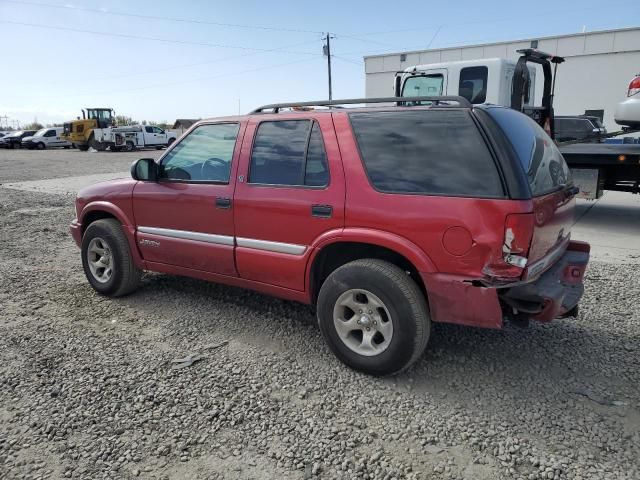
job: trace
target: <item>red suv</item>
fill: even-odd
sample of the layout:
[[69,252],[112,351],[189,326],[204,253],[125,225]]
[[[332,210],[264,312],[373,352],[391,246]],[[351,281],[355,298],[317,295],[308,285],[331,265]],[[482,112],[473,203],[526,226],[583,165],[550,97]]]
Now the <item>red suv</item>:
[[[193,277],[248,288],[283,298],[316,305],[320,329],[331,349],[348,366],[375,375],[393,374],[404,370],[425,351],[432,321],[501,329],[504,319],[523,325],[531,319],[542,321],[575,314],[583,289],[583,277],[589,256],[589,244],[570,240],[576,191],[564,160],[550,137],[529,117],[505,107],[472,104],[460,97],[402,98],[400,106],[387,103],[398,99],[375,99],[268,105],[247,115],[199,121],[157,161],[142,158],[132,165],[132,178],[94,185],[79,192],[71,233],[82,251],[83,268],[92,287],[103,295],[120,296],[136,290],[143,270]],[[336,108],[340,105],[387,102],[386,106]]]

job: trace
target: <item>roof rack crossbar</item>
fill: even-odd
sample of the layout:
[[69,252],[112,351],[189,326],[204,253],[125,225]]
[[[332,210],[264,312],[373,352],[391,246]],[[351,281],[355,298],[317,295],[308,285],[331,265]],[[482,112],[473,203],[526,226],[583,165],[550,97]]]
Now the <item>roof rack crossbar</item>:
[[280,109],[286,108],[322,106],[326,107],[356,104],[389,103],[424,102],[428,101],[440,106],[447,106],[447,104],[442,104],[439,102],[458,102],[458,107],[467,108],[471,108],[472,106],[468,99],[460,96],[420,96],[416,97],[394,97],[372,98],[343,99],[339,100],[327,100],[299,102],[272,104],[264,105],[250,112],[251,114],[262,113],[266,110],[273,110],[273,113],[278,113]]

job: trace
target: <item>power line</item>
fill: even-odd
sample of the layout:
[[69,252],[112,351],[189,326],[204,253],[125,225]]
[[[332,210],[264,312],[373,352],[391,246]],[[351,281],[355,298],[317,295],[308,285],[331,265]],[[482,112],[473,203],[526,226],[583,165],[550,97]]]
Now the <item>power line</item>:
[[[0,20],[0,23],[24,26],[39,28],[90,34],[97,35],[146,40],[158,42],[181,44],[220,48],[247,50],[262,52],[267,52],[271,49],[231,45],[219,44],[205,42],[198,42],[182,40],[166,39],[155,37],[151,37],[128,34],[124,34],[108,32],[103,32],[65,27],[36,24],[24,22],[19,22],[7,20]],[[300,55],[312,55],[316,57],[317,53],[307,52],[289,51],[281,50],[282,53],[286,53]]]
[[[98,80],[110,80],[122,78],[127,78],[137,76],[144,75],[198,66],[217,64],[218,63],[249,57],[265,53],[281,53],[288,48],[292,48],[319,42],[316,40],[303,42],[285,46],[273,48],[266,51],[244,53],[232,56],[228,56],[215,59],[209,61],[178,65],[173,65],[157,69],[150,70],[132,73],[128,73],[108,76],[100,76]],[[63,82],[51,82],[51,84],[65,84],[69,82],[65,81]]]
[[105,10],[81,6],[69,5],[60,5],[41,2],[9,0],[0,0],[1,2],[42,7],[81,11],[106,15],[131,17],[144,19],[170,21],[174,22],[221,26],[225,27],[288,32],[295,33],[306,33],[321,34],[324,32],[310,30],[262,25],[253,25],[232,23],[228,23],[204,20],[141,14]]
[[[216,75],[165,83],[159,84],[145,84],[144,86],[132,88],[114,90],[99,93],[100,95],[104,95],[127,92],[152,89],[155,88],[161,88],[208,80],[230,76],[235,76],[262,70],[273,69],[300,63],[313,61],[317,58],[307,58],[290,62],[264,66],[240,71],[232,71]],[[65,94],[65,97],[76,97],[93,96],[97,93],[89,92],[91,93],[69,94],[70,95]],[[32,94],[29,98],[35,98]]]
[[332,54],[332,57],[340,60],[344,62],[345,62],[360,66],[364,66],[364,62],[360,61],[356,61],[340,56],[341,55]]

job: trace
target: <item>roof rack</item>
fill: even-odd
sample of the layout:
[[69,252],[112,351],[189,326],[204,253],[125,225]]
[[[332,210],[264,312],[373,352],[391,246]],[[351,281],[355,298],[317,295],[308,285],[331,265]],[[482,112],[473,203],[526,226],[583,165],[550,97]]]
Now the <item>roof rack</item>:
[[408,103],[429,101],[437,105],[446,106],[451,106],[443,102],[458,102],[457,108],[471,108],[472,104],[465,98],[460,96],[418,96],[416,97],[394,97],[372,98],[345,99],[337,100],[327,100],[299,102],[272,104],[264,105],[250,112],[251,114],[262,113],[266,110],[273,110],[273,113],[278,113],[280,109],[287,108],[324,106],[327,107],[338,107],[343,105],[356,104],[387,103],[405,104]]

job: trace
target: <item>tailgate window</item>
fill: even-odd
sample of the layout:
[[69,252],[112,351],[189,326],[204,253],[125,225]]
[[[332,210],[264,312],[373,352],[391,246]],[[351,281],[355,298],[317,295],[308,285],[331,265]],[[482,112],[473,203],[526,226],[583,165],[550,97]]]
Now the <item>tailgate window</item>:
[[517,111],[507,108],[488,108],[487,111],[498,124],[510,142],[527,176],[531,190],[533,196],[540,196],[562,188],[571,183],[570,171],[555,143],[537,123],[527,116]]
[[505,198],[502,183],[493,158],[468,111],[458,110],[427,110],[422,109],[349,114],[350,119],[369,180],[378,192],[495,198]]

